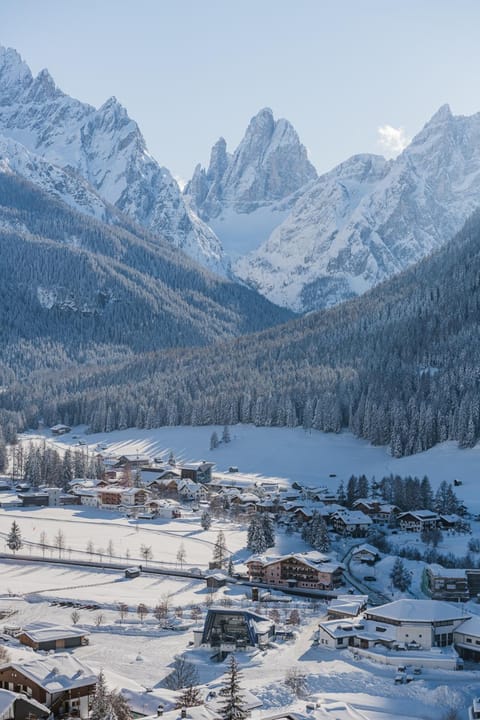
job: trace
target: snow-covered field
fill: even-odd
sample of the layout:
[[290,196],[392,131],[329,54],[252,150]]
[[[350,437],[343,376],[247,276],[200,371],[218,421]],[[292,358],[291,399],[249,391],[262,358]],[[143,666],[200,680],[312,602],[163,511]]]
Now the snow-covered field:
[[[480,513],[480,495],[477,491],[480,466],[480,444],[473,449],[459,450],[455,442],[446,442],[420,454],[398,459],[392,458],[387,447],[375,447],[347,432],[327,434],[312,430],[307,432],[300,428],[259,428],[249,425],[237,425],[230,428],[231,442],[210,451],[210,440],[213,430],[221,437],[222,428],[217,426],[193,427],[167,427],[149,430],[133,429],[100,434],[84,435],[84,428],[75,429],[69,434],[53,439],[49,431],[39,437],[47,438],[60,448],[75,446],[78,442],[76,435],[87,443],[84,448],[93,454],[98,444],[107,444],[107,451],[116,454],[144,453],[156,456],[164,454],[166,460],[171,449],[178,460],[207,460],[216,463],[217,470],[224,471],[233,465],[238,467],[240,472],[279,477],[313,486],[325,485],[335,490],[340,479],[347,481],[350,476],[364,474],[377,479],[390,474],[428,476],[435,490],[443,480],[451,482],[458,477],[464,484],[456,489],[457,495],[475,512]],[[27,443],[39,436],[33,433],[22,436],[22,442]]]
[[[209,532],[201,529],[198,512],[185,512],[181,519],[133,520],[93,508],[0,508],[0,544],[15,518],[27,543],[39,543],[42,531],[50,544],[60,528],[65,536],[64,558],[89,557],[86,547],[90,540],[94,546],[93,560],[101,560],[105,569],[79,568],[8,560],[0,563],[0,594],[19,593],[25,600],[0,599],[0,610],[10,604],[18,611],[11,622],[49,621],[70,624],[72,608],[50,604],[59,600],[98,605],[94,610],[80,609],[80,623],[92,632],[90,645],[73,651],[97,670],[103,667],[112,686],[129,689],[136,697],[136,706],[154,714],[158,702],[171,703],[173,697],[160,686],[175,655],[185,652],[198,669],[202,682],[218,683],[226,665],[210,661],[210,651],[191,649],[191,606],[199,605],[204,611],[209,601],[204,581],[149,575],[126,581],[119,570],[109,569],[108,545],[115,559],[139,560],[141,545],[151,546],[153,561],[178,568],[177,553],[182,543],[186,551],[185,567],[207,568],[218,531],[224,530],[228,548],[237,562],[245,559],[246,526],[215,520]],[[391,458],[386,449],[373,447],[347,433],[326,435],[313,431],[236,426],[231,428],[232,441],[210,451],[210,438],[214,429],[221,436],[222,427],[137,429],[87,436],[82,427],[56,439],[48,433],[22,435],[21,443],[46,439],[60,449],[77,445],[79,438],[87,444],[80,447],[93,454],[99,444],[107,444],[107,453],[166,455],[173,451],[178,460],[212,460],[222,472],[234,464],[240,471],[334,489],[353,474],[379,478],[389,474],[429,476],[434,489],[444,480],[462,479],[463,485],[455,490],[471,511],[480,512],[480,493],[476,493],[480,448],[459,451],[452,443],[445,443],[423,454],[398,460]],[[480,672],[428,671],[409,685],[394,685],[395,669],[375,665],[365,660],[355,661],[347,651],[334,653],[311,644],[314,632],[325,608],[313,610],[307,601],[295,601],[304,618],[295,640],[281,643],[265,652],[239,656],[246,686],[264,702],[260,715],[287,709],[305,714],[307,700],[295,698],[284,684],[287,670],[295,666],[306,674],[308,700],[320,703],[313,717],[334,720],[411,720],[417,718],[440,720],[449,706],[458,706],[461,718],[480,684]],[[182,607],[181,630],[161,630],[151,616],[142,624],[134,611],[141,601],[151,608],[167,596],[172,607]],[[244,587],[227,586],[216,593],[215,601],[247,604]],[[464,554],[469,537],[445,535],[438,550]],[[278,534],[276,552],[306,550],[298,535]],[[390,558],[384,558],[375,570],[380,588],[389,593],[388,578]],[[405,562],[414,575],[412,590],[419,593],[422,563]],[[129,616],[121,623],[117,607],[121,601],[129,606]],[[352,572],[361,578],[372,571],[352,563]],[[399,545],[418,541],[414,536],[394,535]],[[28,656],[30,651],[14,647],[14,657]],[[46,550],[46,557],[58,557],[58,552]],[[154,693],[144,693],[146,686],[154,688]],[[284,620],[290,608],[280,610]],[[478,533],[478,523],[473,523],[474,534]],[[100,612],[102,624],[95,623]]]

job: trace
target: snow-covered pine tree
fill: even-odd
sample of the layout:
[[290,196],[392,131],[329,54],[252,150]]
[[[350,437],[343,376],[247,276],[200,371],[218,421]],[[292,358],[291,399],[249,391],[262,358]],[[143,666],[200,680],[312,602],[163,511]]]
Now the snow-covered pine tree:
[[224,701],[220,703],[219,711],[220,717],[224,720],[244,720],[248,715],[246,704],[242,691],[240,683],[242,677],[235,657],[232,653],[230,657],[228,668],[225,674],[225,680],[219,692]]
[[258,514],[254,514],[251,519],[247,535],[247,547],[252,553],[257,554],[263,553],[268,547],[263,526],[263,523]]
[[422,509],[433,509],[433,494],[430,482],[428,476],[425,475],[421,481],[421,487]]
[[274,523],[271,514],[267,512],[261,514],[261,523],[264,535],[267,549],[275,546],[275,530]]
[[74,479],[73,466],[72,456],[71,452],[68,448],[65,452],[62,463],[62,485],[65,490],[69,490],[69,483]]
[[330,540],[326,524],[324,518],[316,511],[315,511],[312,518],[311,525],[311,543],[314,548],[319,551],[324,552],[328,551],[330,544]]
[[10,550],[14,553],[19,550],[23,547],[23,543],[20,529],[18,525],[14,519],[11,528],[7,537],[7,545]]
[[392,568],[390,575],[392,582],[393,586],[397,588],[402,591],[406,591],[410,587],[411,581],[411,577],[402,560],[398,557],[397,557]]
[[117,691],[111,691],[109,694],[109,699],[112,707],[115,713],[117,720],[132,720],[133,716],[132,711],[125,697],[121,692]]
[[230,430],[228,425],[225,425],[223,429],[222,436],[222,442],[226,444],[230,442],[231,440]]
[[117,720],[117,718],[106,685],[105,677],[102,669],[98,676],[95,692],[93,696],[90,720]]
[[3,431],[3,430],[0,426],[0,472],[4,472],[7,466],[8,458],[7,453],[7,449]]
[[338,488],[337,495],[338,504],[345,506],[347,498],[345,491],[344,484],[341,480]]
[[210,514],[206,509],[202,514],[200,519],[201,525],[204,530],[208,530],[211,526],[212,522],[212,518]]
[[219,444],[218,434],[214,431],[211,435],[210,440],[210,450],[213,450],[217,448]]

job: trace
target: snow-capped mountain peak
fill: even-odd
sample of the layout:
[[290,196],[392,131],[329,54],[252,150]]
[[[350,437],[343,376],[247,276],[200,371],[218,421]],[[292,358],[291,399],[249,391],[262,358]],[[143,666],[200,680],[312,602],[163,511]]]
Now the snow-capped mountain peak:
[[28,66],[16,51],[0,47],[0,134],[24,145],[26,149],[62,168],[79,175],[89,182],[101,197],[189,254],[202,264],[221,274],[229,274],[229,264],[223,254],[220,243],[213,231],[198,218],[183,197],[177,184],[167,169],[163,167],[147,152],[145,142],[139,128],[116,98],[111,97],[98,109],[70,97],[58,89],[47,70],[43,70],[34,79]]
[[331,305],[358,294],[416,262],[451,238],[478,205],[480,197],[480,114],[467,117],[453,115],[448,105],[444,105],[434,115],[403,152],[394,160],[387,162],[378,156],[364,155],[355,156],[322,176],[298,199],[290,214],[258,249],[238,261],[234,268],[237,274],[273,301],[299,311],[308,311]]
[[19,96],[32,81],[32,75],[28,66],[22,59],[18,52],[11,48],[5,48],[0,46],[0,101],[3,105],[7,101]]
[[202,219],[208,222],[222,241],[231,258],[235,258],[258,246],[285,217],[294,198],[309,183],[317,177],[315,169],[308,160],[307,153],[291,123],[284,119],[275,120],[271,108],[263,108],[250,120],[243,139],[232,154],[228,153],[225,140],[221,137],[212,148],[208,171],[198,165],[191,180],[183,191]]

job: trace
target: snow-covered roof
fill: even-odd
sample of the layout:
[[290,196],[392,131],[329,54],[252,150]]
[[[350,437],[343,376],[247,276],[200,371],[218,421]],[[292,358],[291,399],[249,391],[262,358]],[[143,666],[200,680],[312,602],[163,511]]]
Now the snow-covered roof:
[[467,580],[467,575],[465,569],[455,568],[445,568],[438,564],[430,564],[428,568],[436,577],[449,578],[463,579]]
[[357,616],[361,610],[365,608],[368,599],[367,595],[354,596],[350,595],[340,596],[331,600],[329,604],[329,610],[335,611],[339,613],[344,613],[351,616]]
[[[347,637],[354,637],[360,634],[364,637],[367,636],[371,638],[378,639],[379,635],[375,631],[375,624],[361,618],[357,618],[353,620],[329,620],[320,622],[319,627],[328,633],[332,638]],[[382,638],[395,639],[394,630],[388,628],[382,634]]]
[[338,568],[345,567],[339,563],[333,562],[329,562],[330,558],[322,553],[317,551],[304,553],[292,553],[281,556],[253,555],[245,563],[258,562],[265,566],[288,560],[289,559],[294,559],[318,571],[334,573]]
[[7,712],[19,697],[23,701],[28,703],[38,709],[42,714],[46,716],[50,715],[50,710],[46,707],[32,698],[28,698],[23,694],[14,692],[0,688],[0,716]]
[[309,551],[311,552],[299,553],[291,553],[283,555],[271,555],[271,556],[263,554],[252,555],[246,562],[255,561],[267,565],[292,558],[308,563],[315,566],[328,562],[330,557],[318,551]]
[[59,639],[67,638],[82,637],[91,634],[87,631],[76,627],[68,626],[61,626],[46,622],[38,622],[27,625],[22,628],[22,633],[24,633],[35,642],[48,642],[55,641]]
[[408,516],[412,516],[418,519],[422,520],[429,519],[433,519],[439,517],[435,512],[428,510],[416,510],[414,511],[409,511],[402,513],[398,516],[400,520],[401,518]]
[[123,495],[133,496],[137,494],[139,492],[146,492],[141,488],[135,487],[131,487],[126,489],[124,488],[121,490]]
[[253,503],[258,504],[261,500],[257,494],[246,492],[242,492],[239,497],[240,502],[243,503]]
[[84,489],[79,487],[75,487],[72,492],[74,496],[81,497],[94,497],[98,496],[101,491],[101,488],[96,488]]
[[455,632],[459,632],[468,635],[475,636],[480,638],[480,616],[476,615],[473,615],[458,626],[455,630]]
[[131,454],[123,454],[119,456],[118,460],[125,460],[129,462],[145,462],[147,463],[151,461],[150,455],[133,453]]
[[4,713],[10,708],[17,698],[17,694],[8,690],[0,689],[0,717]]
[[395,620],[407,622],[436,622],[451,621],[468,617],[464,612],[464,608],[452,605],[446,602],[438,600],[416,599],[403,598],[372,609],[367,612],[366,616],[373,616],[383,618],[387,621],[390,620]]
[[[210,709],[203,705],[190,707],[186,711],[186,720],[217,720],[221,716],[212,709]],[[182,716],[180,709],[174,709],[169,711],[163,712],[162,716],[162,720],[181,720]],[[156,713],[153,715],[144,717],[142,720],[158,720],[158,714]]]
[[90,668],[78,660],[75,656],[65,653],[57,654],[20,663],[5,663],[0,669],[12,668],[30,678],[33,682],[42,687],[50,693],[55,693],[97,683],[97,677]]
[[197,461],[195,462],[183,463],[180,465],[180,469],[198,470],[204,468],[210,468],[214,467],[215,463],[204,461]]
[[335,513],[335,516],[343,520],[346,524],[350,525],[363,524],[372,524],[372,519],[360,511],[353,511],[343,510]]
[[354,548],[352,551],[352,555],[358,554],[363,552],[367,552],[372,554],[375,555],[379,555],[378,550],[374,546],[367,543],[366,543]]

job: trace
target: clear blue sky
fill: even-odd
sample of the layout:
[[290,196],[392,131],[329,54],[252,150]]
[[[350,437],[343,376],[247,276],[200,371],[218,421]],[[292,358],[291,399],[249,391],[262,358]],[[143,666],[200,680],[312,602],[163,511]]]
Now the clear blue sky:
[[415,134],[442,103],[449,102],[455,114],[469,114],[480,111],[480,2],[474,0],[210,0],[0,0],[0,44],[16,48],[35,73],[47,66],[59,87],[70,94],[97,107],[114,94],[139,124],[152,154],[178,177],[189,178],[197,162],[207,163],[211,145],[223,134],[231,151],[240,140],[251,116],[263,107],[270,106],[277,117],[286,117],[293,123],[318,170],[323,172],[356,152],[382,152],[377,128],[386,125],[403,129],[407,138]]

